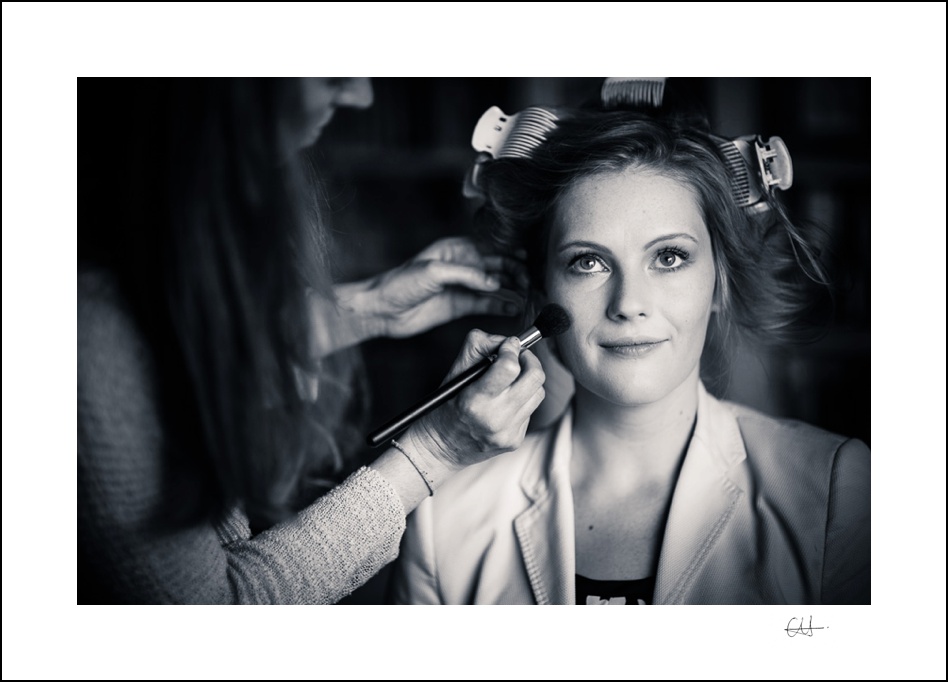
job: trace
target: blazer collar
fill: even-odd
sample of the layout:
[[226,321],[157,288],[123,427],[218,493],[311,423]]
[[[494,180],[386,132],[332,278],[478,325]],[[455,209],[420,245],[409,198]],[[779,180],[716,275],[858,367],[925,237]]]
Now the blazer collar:
[[534,596],[538,604],[571,604],[575,602],[575,551],[573,505],[569,467],[572,450],[572,411],[568,410],[559,422],[538,439],[521,478],[521,486],[531,505],[514,520],[514,526]]
[[[699,573],[747,487],[744,470],[740,465],[747,457],[736,418],[726,406],[708,394],[703,384],[699,383],[697,418],[694,433],[686,453],[672,499],[657,570],[655,603],[681,603],[695,576]],[[521,478],[521,487],[532,504],[513,521],[533,593],[538,604],[575,604],[575,533],[572,491],[569,473],[572,450],[572,410],[568,409],[560,421],[537,440]]]
[[736,418],[726,405],[709,395],[703,385],[699,384],[697,419],[693,436],[686,453],[672,499],[657,570],[655,604],[683,603],[687,591],[706,562],[723,530],[730,521],[739,501],[748,487],[745,470],[740,465],[747,457]]

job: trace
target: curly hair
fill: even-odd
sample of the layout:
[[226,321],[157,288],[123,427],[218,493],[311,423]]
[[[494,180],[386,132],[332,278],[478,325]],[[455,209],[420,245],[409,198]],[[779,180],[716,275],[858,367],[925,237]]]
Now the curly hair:
[[673,116],[657,117],[631,111],[558,110],[561,121],[529,158],[503,158],[483,163],[478,180],[486,201],[476,214],[479,233],[500,252],[525,251],[533,289],[542,293],[549,228],[565,192],[580,178],[632,169],[649,170],[678,181],[694,191],[712,242],[719,309],[712,322],[702,362],[703,375],[727,352],[732,325],[748,336],[766,344],[796,342],[810,337],[812,328],[803,323],[817,301],[816,290],[828,293],[826,277],[814,245],[790,219],[776,198],[765,192],[769,210],[752,213],[738,207],[732,199],[728,166],[715,138],[703,120]]

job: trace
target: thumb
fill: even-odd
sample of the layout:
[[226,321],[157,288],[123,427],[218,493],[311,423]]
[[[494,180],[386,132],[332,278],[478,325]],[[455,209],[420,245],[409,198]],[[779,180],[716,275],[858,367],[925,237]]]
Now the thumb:
[[500,335],[488,334],[478,329],[473,329],[467,336],[464,344],[449,372],[446,381],[479,362],[483,359],[497,352],[506,337]]

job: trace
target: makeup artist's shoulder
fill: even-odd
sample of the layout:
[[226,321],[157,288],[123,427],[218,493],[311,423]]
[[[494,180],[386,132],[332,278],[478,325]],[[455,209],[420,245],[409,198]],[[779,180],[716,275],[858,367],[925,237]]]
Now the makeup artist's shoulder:
[[78,270],[77,286],[78,302],[80,309],[96,302],[115,298],[117,291],[117,286],[114,276],[105,269],[97,267],[85,266]]
[[78,333],[80,345],[86,340],[94,340],[99,341],[116,327],[131,326],[131,317],[125,306],[115,277],[106,270],[99,268],[83,268],[79,270],[77,284],[77,313]]
[[150,351],[114,275],[105,270],[84,268],[79,271],[77,286],[77,345],[79,378],[80,384],[87,382],[97,385],[115,386],[117,381],[123,384],[131,381],[145,368],[150,366]]

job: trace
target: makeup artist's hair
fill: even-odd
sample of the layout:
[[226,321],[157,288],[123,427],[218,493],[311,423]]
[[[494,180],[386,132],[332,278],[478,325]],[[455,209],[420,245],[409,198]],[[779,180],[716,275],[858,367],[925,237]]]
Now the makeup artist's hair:
[[[79,233],[79,265],[107,269],[117,279],[123,296],[155,354],[168,456],[186,456],[190,467],[200,466],[209,485],[192,496],[209,502],[174,500],[182,522],[203,513],[219,514],[236,502],[243,505],[255,529],[266,528],[310,501],[344,471],[345,443],[360,443],[357,412],[365,406],[349,400],[359,375],[357,360],[339,355],[315,367],[307,356],[306,290],[332,297],[328,235],[317,204],[313,170],[303,158],[286,158],[288,132],[303,119],[300,84],[293,79],[111,79],[81,82],[82,96],[98,99],[99,120],[82,122],[93,132],[82,137],[83,208]],[[294,366],[319,374],[319,400],[314,404],[299,398],[294,378]]]
[[477,213],[478,229],[501,252],[525,249],[532,283],[539,290],[543,285],[549,227],[565,191],[578,180],[592,175],[635,169],[648,170],[679,181],[694,190],[713,245],[719,311],[713,318],[702,362],[704,379],[718,382],[725,367],[731,327],[769,345],[812,339],[814,327],[810,322],[815,302],[826,303],[826,278],[813,245],[791,221],[775,199],[768,199],[770,210],[751,216],[732,201],[727,168],[705,121],[696,118],[654,117],[630,111],[558,110],[562,120],[530,158],[504,158],[487,162],[481,167],[479,183],[486,200]]

